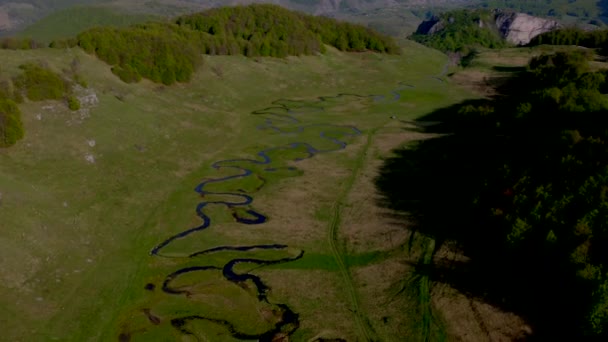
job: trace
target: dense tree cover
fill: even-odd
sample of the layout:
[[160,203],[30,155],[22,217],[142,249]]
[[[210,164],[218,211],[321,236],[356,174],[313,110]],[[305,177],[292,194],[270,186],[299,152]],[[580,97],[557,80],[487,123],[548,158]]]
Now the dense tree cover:
[[89,53],[95,53],[100,59],[113,66],[113,71],[126,82],[137,80],[142,76],[155,82],[169,84],[188,81],[200,60],[196,48],[197,40],[193,32],[182,30],[174,25],[155,23],[149,23],[122,29],[107,27],[95,28],[79,34],[77,38],[79,46]]
[[392,39],[381,35],[363,26],[339,22],[332,19],[312,16],[290,11],[275,5],[252,5],[250,6],[226,7],[214,9],[176,19],[174,24],[168,23],[152,23],[137,25],[127,28],[95,28],[79,34],[76,40],[54,41],[50,46],[60,48],[78,45],[90,53],[94,53],[102,60],[113,66],[111,70],[125,82],[137,82],[143,77],[153,81],[169,84],[188,81],[200,61],[199,54],[285,57],[291,55],[308,55],[324,51],[324,43],[345,51],[373,51],[391,53],[399,53],[399,48]]
[[531,40],[529,44],[530,46],[534,46],[543,44],[558,45],[576,45],[591,48],[604,48],[608,46],[608,30],[600,30],[586,31],[576,28],[566,28],[548,32],[540,35]]
[[608,124],[607,71],[590,72],[587,56],[579,51],[540,56],[530,61],[528,69],[501,89],[504,95],[488,100],[474,100],[438,111],[423,119],[443,123],[426,128],[428,132],[451,134],[422,142],[412,148],[400,151],[397,157],[388,161],[377,184],[385,193],[388,205],[411,213],[418,230],[436,238],[439,247],[444,241],[455,241],[472,262],[454,268],[438,263],[432,273],[436,280],[448,282],[465,292],[522,315],[530,320],[536,333],[545,338],[579,340],[583,337],[608,338]]
[[431,34],[416,33],[411,36],[411,39],[423,44],[442,51],[447,52],[467,51],[476,47],[498,48],[506,46],[505,40],[501,37],[494,24],[494,18],[490,11],[480,10],[456,10],[444,13],[438,17],[439,23],[443,27]]
[[368,50],[380,52],[398,53],[399,49],[392,39],[381,35],[363,26],[338,21],[323,17],[317,17],[287,10],[279,6],[258,4],[258,5],[217,8],[197,14],[177,18],[177,24],[202,32],[206,53],[215,54],[237,54],[241,53],[250,56],[263,56],[284,57],[290,55],[306,55],[324,51],[323,44],[331,45],[343,51],[364,51]]

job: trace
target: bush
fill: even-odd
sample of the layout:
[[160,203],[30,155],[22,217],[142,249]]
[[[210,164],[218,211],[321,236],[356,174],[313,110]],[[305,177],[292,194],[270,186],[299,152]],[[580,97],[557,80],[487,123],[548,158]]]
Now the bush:
[[51,100],[61,99],[66,91],[66,85],[64,81],[59,75],[48,69],[36,64],[30,63],[19,66],[19,68],[23,70],[24,73],[15,78],[14,83],[17,88],[25,92],[27,97],[32,101]]
[[15,90],[15,88],[13,82],[9,79],[3,79],[5,80],[0,80],[0,99],[11,99],[16,102],[19,103],[23,102],[23,98],[19,92]]
[[19,140],[23,138],[24,134],[23,126],[21,120],[21,113],[16,103],[9,99],[4,99],[0,98],[0,147],[6,147],[14,145]]
[[81,106],[81,104],[77,97],[71,95],[66,98],[66,99],[68,107],[70,110],[75,111],[79,110]]

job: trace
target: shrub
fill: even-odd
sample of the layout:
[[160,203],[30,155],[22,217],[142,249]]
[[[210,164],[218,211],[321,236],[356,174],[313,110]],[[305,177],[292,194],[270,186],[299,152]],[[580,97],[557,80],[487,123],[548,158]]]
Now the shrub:
[[0,99],[0,147],[6,147],[14,145],[19,140],[23,138],[24,134],[23,126],[21,120],[21,113],[16,103],[9,99]]
[[75,111],[79,110],[81,106],[81,104],[77,97],[71,95],[66,98],[66,99],[68,107],[70,110]]
[[23,90],[28,98],[33,101],[49,100],[54,99],[61,99],[66,91],[66,85],[64,81],[59,75],[48,69],[36,64],[30,63],[19,66],[23,70],[22,74],[15,78],[14,83],[17,88]]

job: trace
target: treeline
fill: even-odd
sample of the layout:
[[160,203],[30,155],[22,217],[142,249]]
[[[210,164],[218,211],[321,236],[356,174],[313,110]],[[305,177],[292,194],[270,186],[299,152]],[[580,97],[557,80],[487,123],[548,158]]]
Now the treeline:
[[482,0],[481,5],[488,9],[497,8],[507,8],[514,11],[526,13],[538,16],[552,16],[560,18],[566,16],[577,17],[580,19],[596,19],[599,21],[603,11],[600,7],[602,1],[592,0],[552,0],[540,1],[518,0]]
[[10,50],[29,50],[44,47],[44,45],[38,42],[37,42],[30,38],[21,38],[5,37],[0,40],[0,48]]
[[350,51],[359,52],[368,50],[385,53],[398,53],[399,49],[393,40],[363,26],[337,21],[333,19],[308,15],[288,10],[279,6],[261,4],[257,5],[218,8],[197,14],[178,18],[176,24],[204,33],[203,42],[206,47],[205,52],[211,54],[242,54],[250,56],[261,56],[284,57],[291,55],[306,55],[323,52],[324,48],[323,44],[331,45],[342,51]]
[[[24,130],[21,118],[21,112],[17,104],[24,102],[25,98],[32,101],[57,100],[64,100],[71,110],[77,110],[81,106],[78,100],[72,93],[73,81],[51,70],[43,64],[27,63],[19,66],[21,73],[15,77],[11,78],[6,77],[0,78],[0,147],[8,147],[13,145],[24,136]],[[70,72],[75,79],[79,78],[74,76],[76,66],[73,62]]]
[[435,238],[439,246],[446,241],[455,242],[472,261],[464,264],[438,261],[432,273],[436,281],[447,282],[464,292],[519,314],[528,319],[539,339],[560,340],[607,339],[608,335],[608,96],[608,70],[591,72],[588,63],[589,56],[579,51],[538,56],[531,61],[527,70],[500,89],[503,95],[490,100],[475,100],[437,111],[422,120],[443,122],[425,130],[435,133],[451,133],[442,137],[425,141],[412,148],[398,152],[399,157],[389,161],[378,181],[389,205],[412,214],[418,230]]
[[433,32],[428,33],[418,31],[410,37],[413,40],[425,45],[439,50],[445,52],[467,52],[477,47],[496,48],[505,47],[507,44],[495,27],[494,17],[490,11],[484,10],[456,10],[444,13],[435,18],[439,26],[434,28]]
[[201,13],[177,18],[174,23],[152,23],[123,28],[96,28],[81,33],[76,40],[55,41],[50,46],[61,47],[80,45],[87,52],[94,53],[102,60],[113,66],[113,72],[126,82],[137,82],[141,77],[166,84],[188,81],[200,61],[199,54],[286,57],[292,55],[307,55],[324,52],[324,43],[343,51],[373,51],[385,53],[399,53],[399,48],[391,38],[383,36],[363,26],[339,22],[333,19],[310,16],[272,5],[250,5],[212,9]]
[[576,28],[566,28],[548,32],[535,37],[529,44],[529,46],[534,46],[543,44],[554,45],[575,45],[590,48],[604,48],[608,47],[608,30],[600,30],[586,31]]
[[197,36],[191,30],[184,30],[175,25],[155,23],[134,26],[129,28],[114,28],[110,27],[96,28],[84,32],[78,35],[77,40],[78,45],[89,53],[95,53],[100,59],[113,66],[111,70],[125,82],[137,82],[143,77],[159,83],[169,84],[188,81],[200,61]]

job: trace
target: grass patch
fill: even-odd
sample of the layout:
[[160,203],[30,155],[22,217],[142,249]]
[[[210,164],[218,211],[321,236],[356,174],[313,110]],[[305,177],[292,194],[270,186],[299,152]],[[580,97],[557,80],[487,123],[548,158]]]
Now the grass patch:
[[[208,278],[214,295],[205,298],[205,309],[178,296],[169,296],[158,289],[167,275],[185,266],[210,264],[219,265],[235,255],[258,256],[257,252],[250,254],[211,255],[208,259],[156,258],[148,254],[156,244],[201,222],[194,209],[203,200],[193,189],[204,180],[228,173],[211,168],[214,162],[231,158],[256,158],[256,151],[303,141],[321,149],[337,146],[319,137],[324,125],[354,125],[366,132],[397,112],[400,117],[415,117],[463,98],[467,93],[428,78],[441,73],[446,58],[439,53],[413,44],[400,56],[369,54],[345,54],[329,48],[325,55],[282,59],[262,58],[257,61],[238,56],[204,57],[207,67],[193,74],[191,83],[162,88],[147,81],[127,85],[114,76],[108,66],[78,49],[42,49],[27,51],[0,51],[3,72],[19,74],[19,65],[45,60],[53,70],[70,69],[70,62],[78,57],[80,70],[99,102],[82,103],[78,113],[50,102],[27,102],[21,105],[23,123],[28,133],[22,143],[0,153],[0,184],[2,216],[0,223],[0,247],[3,263],[0,319],[10,328],[6,333],[6,340],[115,340],[124,329],[132,331],[144,326],[151,330],[133,335],[133,340],[159,335],[172,340],[177,332],[166,323],[182,314],[207,314],[217,309],[220,315],[234,318],[242,329],[254,331],[268,322],[259,316],[278,307],[261,303],[250,293],[218,278]],[[183,254],[224,245],[289,244],[289,253],[261,255],[271,259],[293,255],[294,251],[305,250],[304,259],[267,268],[278,276],[263,279],[274,291],[273,301],[302,310],[302,340],[313,339],[323,328],[350,334],[349,311],[340,309],[344,297],[333,289],[342,285],[327,256],[332,251],[318,241],[326,241],[326,234],[314,230],[325,225],[326,216],[315,217],[316,202],[334,200],[346,175],[337,173],[301,183],[312,164],[332,162],[346,169],[355,163],[350,148],[293,164],[298,170],[263,171],[259,166],[252,170],[269,182],[254,194],[252,206],[272,218],[267,224],[248,226],[235,223],[230,211],[220,205],[208,212],[215,225],[174,246],[171,252]],[[300,120],[315,126],[293,135],[257,128],[265,119],[251,112],[272,106],[276,99],[303,100],[326,107],[323,111],[306,110]],[[401,80],[412,84],[421,92],[438,94],[419,98],[403,96],[401,101],[382,103],[348,97],[322,102],[317,97],[349,93],[364,95],[391,94]],[[308,287],[306,281],[286,288],[280,297],[277,291],[291,280],[309,280],[318,273],[317,263],[329,274],[321,289]],[[306,155],[302,150],[277,152],[273,156],[278,166],[289,165],[289,160]],[[371,253],[345,257],[347,265],[369,264],[382,257]],[[259,181],[255,177],[225,185],[228,190],[257,188]],[[141,309],[149,309],[163,320],[161,326],[153,325]],[[290,204],[302,209],[302,222],[291,218]],[[334,136],[353,144],[361,137],[344,137],[341,130]],[[317,182],[333,179],[325,188],[315,187]],[[329,292],[310,304],[313,294]],[[318,304],[335,311],[318,313]],[[156,285],[155,292],[143,289],[150,282]],[[197,332],[210,324],[195,322]],[[202,288],[192,282],[183,286],[193,286],[203,296]],[[281,206],[271,207],[269,199],[279,202]],[[252,273],[267,274],[262,268]],[[213,69],[223,71],[220,77]],[[213,331],[224,331],[215,325]]]

